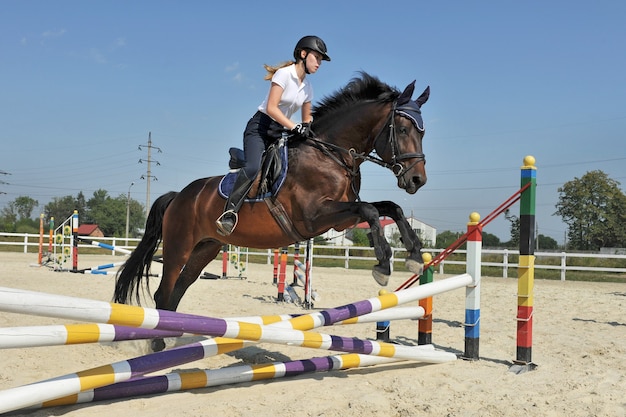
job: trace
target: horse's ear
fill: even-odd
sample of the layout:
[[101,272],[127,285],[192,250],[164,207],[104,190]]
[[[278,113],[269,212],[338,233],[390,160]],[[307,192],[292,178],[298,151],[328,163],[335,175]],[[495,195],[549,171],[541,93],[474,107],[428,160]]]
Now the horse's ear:
[[420,96],[416,100],[416,102],[420,108],[424,103],[426,103],[429,97],[430,93],[430,87],[428,86]]
[[408,85],[398,98],[397,100],[397,104],[399,105],[403,105],[409,102],[410,101],[414,91],[416,81],[414,80],[413,82]]

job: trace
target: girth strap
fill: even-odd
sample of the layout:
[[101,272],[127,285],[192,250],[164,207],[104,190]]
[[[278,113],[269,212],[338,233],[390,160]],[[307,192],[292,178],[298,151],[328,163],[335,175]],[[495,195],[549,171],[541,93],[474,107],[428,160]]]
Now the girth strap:
[[301,242],[307,239],[301,236],[295,228],[289,216],[281,203],[273,198],[269,197],[264,199],[264,200],[270,211],[270,212],[281,228],[294,242]]

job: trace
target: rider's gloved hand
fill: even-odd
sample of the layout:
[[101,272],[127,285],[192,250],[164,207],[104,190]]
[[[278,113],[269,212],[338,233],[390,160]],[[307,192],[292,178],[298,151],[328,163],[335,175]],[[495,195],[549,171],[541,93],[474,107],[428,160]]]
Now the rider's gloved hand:
[[291,130],[291,132],[298,135],[303,137],[304,138],[310,138],[314,137],[314,134],[310,128],[310,124],[308,123],[297,123]]

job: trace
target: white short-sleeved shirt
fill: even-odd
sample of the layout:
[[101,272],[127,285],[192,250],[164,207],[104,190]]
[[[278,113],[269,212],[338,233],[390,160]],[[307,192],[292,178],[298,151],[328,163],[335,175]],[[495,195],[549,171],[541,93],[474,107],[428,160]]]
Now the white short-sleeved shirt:
[[[313,98],[313,88],[306,77],[301,84],[296,71],[296,68],[294,64],[278,69],[274,74],[271,81],[284,89],[278,107],[287,118],[291,118],[297,111],[299,111],[305,102],[311,102]],[[267,96],[257,109],[267,115],[267,104],[269,96],[269,91]]]

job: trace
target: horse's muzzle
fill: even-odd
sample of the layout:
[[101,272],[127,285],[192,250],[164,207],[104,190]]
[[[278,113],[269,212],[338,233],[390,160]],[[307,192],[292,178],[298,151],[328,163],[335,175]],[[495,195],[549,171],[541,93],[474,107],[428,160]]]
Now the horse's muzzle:
[[398,177],[398,187],[404,189],[407,193],[411,194],[415,194],[418,190],[420,188],[426,183],[427,179],[425,176],[419,175],[408,176],[404,175]]

